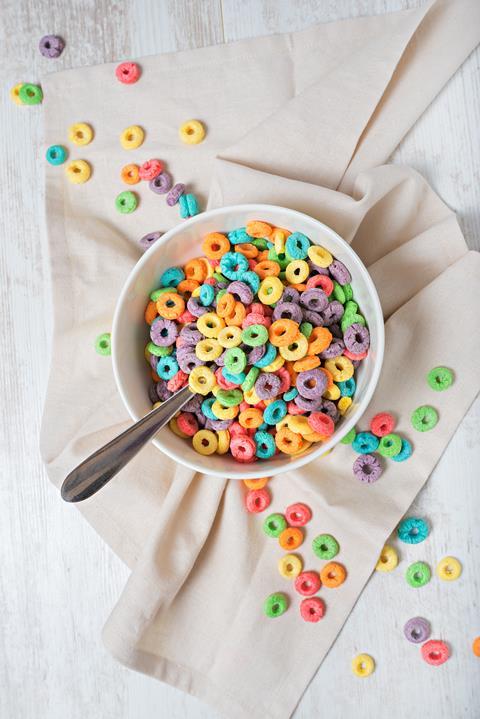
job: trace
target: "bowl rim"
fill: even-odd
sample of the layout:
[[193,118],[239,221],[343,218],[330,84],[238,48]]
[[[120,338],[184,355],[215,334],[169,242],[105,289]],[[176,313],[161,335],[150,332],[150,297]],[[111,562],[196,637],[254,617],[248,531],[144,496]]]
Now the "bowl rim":
[[[355,251],[336,231],[321,221],[305,213],[279,205],[263,203],[243,203],[237,205],[223,206],[200,213],[176,225],[161,236],[140,258],[132,268],[124,282],[116,303],[112,323],[112,366],[117,389],[128,412],[135,422],[141,418],[132,408],[126,395],[117,362],[118,352],[116,338],[122,310],[129,292],[152,254],[158,253],[160,247],[171,239],[174,235],[199,222],[229,212],[255,213],[261,216],[261,212],[278,211],[287,211],[293,218],[298,217],[316,223],[328,235],[332,236],[334,240],[346,246],[347,251],[355,258],[371,297],[378,326],[378,334],[377,359],[370,382],[366,388],[364,396],[351,416],[347,417],[342,427],[342,432],[327,442],[323,443],[311,452],[289,460],[288,465],[273,472],[269,472],[269,476],[295,470],[321,456],[326,454],[337,445],[344,436],[350,431],[363,415],[369,404],[377,386],[384,360],[385,334],[383,314],[379,297],[374,283],[364,263]],[[263,463],[239,464],[239,470],[227,477],[225,472],[212,468],[208,475],[230,479],[254,479],[265,475]],[[178,463],[204,475],[204,467],[179,455],[174,451],[160,443],[156,436],[152,441],[156,448]]]

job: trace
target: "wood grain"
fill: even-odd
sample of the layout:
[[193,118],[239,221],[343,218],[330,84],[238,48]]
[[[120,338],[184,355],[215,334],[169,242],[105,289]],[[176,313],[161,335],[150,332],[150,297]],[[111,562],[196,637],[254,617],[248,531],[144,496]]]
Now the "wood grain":
[[[110,658],[100,643],[100,630],[127,577],[127,571],[71,506],[62,504],[46,478],[36,447],[48,370],[49,339],[51,331],[46,237],[42,228],[43,202],[42,108],[17,108],[8,99],[8,88],[19,81],[36,80],[47,71],[234,40],[242,37],[301,29],[315,22],[413,7],[422,3],[397,0],[132,0],[109,0],[3,0],[1,9],[0,54],[5,84],[1,99],[0,148],[4,173],[4,199],[0,216],[0,264],[2,336],[0,361],[2,460],[0,543],[2,555],[0,654],[0,716],[21,719],[109,719],[166,718],[212,719],[217,716],[209,707],[183,693],[119,666]],[[446,585],[434,580],[419,596],[404,583],[405,564],[419,555],[411,548],[401,547],[402,563],[398,572],[373,578],[298,708],[298,719],[389,717],[397,719],[418,708],[426,718],[457,719],[479,717],[480,707],[474,689],[479,664],[469,649],[472,638],[480,633],[477,510],[480,498],[478,478],[480,402],[476,401],[413,509],[431,520],[433,532],[421,555],[433,565],[448,552],[461,558],[465,571],[459,582]],[[478,52],[473,54],[393,154],[393,161],[409,164],[423,173],[460,219],[470,246],[480,248],[480,146],[475,140],[480,126]],[[450,640],[454,653],[448,664],[436,671],[419,661],[417,647],[407,645],[400,632],[405,620],[418,613],[431,619],[435,635]],[[42,58],[36,49],[40,36],[53,31],[63,35],[68,43],[63,56],[55,62]],[[359,651],[368,651],[377,659],[377,672],[364,682],[351,675],[350,658]]]

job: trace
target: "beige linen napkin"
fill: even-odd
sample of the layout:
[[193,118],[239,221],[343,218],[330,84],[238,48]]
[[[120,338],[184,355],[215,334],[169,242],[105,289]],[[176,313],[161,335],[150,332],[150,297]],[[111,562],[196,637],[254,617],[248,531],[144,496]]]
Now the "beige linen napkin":
[[[93,337],[109,328],[118,292],[139,254],[137,239],[149,231],[167,229],[179,221],[177,212],[142,185],[140,208],[130,216],[119,216],[114,209],[121,165],[157,156],[165,160],[176,181],[186,182],[210,206],[247,202],[268,202],[302,210],[331,226],[353,245],[368,265],[379,292],[387,324],[385,364],[378,388],[361,425],[381,409],[396,413],[399,431],[413,440],[414,456],[404,463],[389,462],[380,481],[365,487],[352,476],[353,451],[340,445],[330,456],[272,480],[272,511],[281,511],[292,501],[306,501],[315,513],[301,552],[307,568],[318,568],[310,547],[314,534],[331,531],[341,543],[340,559],[348,568],[348,580],[338,590],[322,590],[328,613],[317,626],[300,621],[297,598],[277,573],[278,545],[261,532],[261,518],[244,512],[242,483],[199,475],[175,464],[150,445],[103,491],[80,506],[87,519],[132,569],[130,579],[104,630],[104,641],[118,660],[204,699],[229,717],[288,718],[342,626],[373,568],[382,545],[427,478],[479,388],[475,360],[480,351],[479,332],[468,332],[468,310],[480,301],[480,256],[468,251],[454,216],[419,175],[406,168],[382,165],[414,121],[478,42],[480,7],[475,0],[430,2],[420,9],[317,26],[303,32],[142,59],[142,81],[129,88],[115,82],[112,64],[60,73],[45,80],[46,143],[65,142],[68,125],[77,121],[90,122],[96,131],[93,144],[71,152],[92,162],[93,178],[83,186],[68,185],[60,169],[47,167],[47,219],[50,243],[55,314],[53,361],[43,425],[42,450],[51,480],[58,486],[71,467],[130,423],[115,389],[110,361],[93,353]],[[192,148],[179,144],[177,126],[192,116],[203,120],[209,130],[205,142]],[[434,404],[441,417],[431,433],[416,434],[408,422],[413,408],[424,403]],[[442,363],[455,369],[456,381],[447,393],[433,393],[424,382],[429,368]],[[288,591],[292,608],[278,620],[266,620],[261,609],[264,597],[275,590]],[[146,128],[145,145],[127,155],[118,144],[120,131],[133,123]]]

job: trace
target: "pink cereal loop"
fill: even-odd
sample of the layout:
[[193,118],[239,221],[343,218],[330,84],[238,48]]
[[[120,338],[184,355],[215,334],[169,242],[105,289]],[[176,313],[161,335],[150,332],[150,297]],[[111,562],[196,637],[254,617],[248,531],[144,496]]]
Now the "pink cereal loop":
[[263,512],[270,504],[271,499],[270,494],[266,487],[258,490],[249,490],[246,495],[245,500],[247,511],[254,513]]
[[291,385],[291,380],[290,375],[288,371],[285,367],[282,367],[274,373],[281,379],[281,384],[277,394],[282,394],[288,391]]
[[235,421],[230,425],[228,430],[231,438],[238,436],[245,436],[246,434],[246,429],[239,424],[239,423]]
[[294,401],[291,401],[287,403],[288,414],[293,415],[302,415],[306,413],[306,410],[303,409],[296,405]]
[[252,312],[258,314],[264,315],[265,306],[262,304],[257,302],[253,302],[249,307],[249,313]]
[[222,373],[222,368],[219,367],[215,372],[215,376],[217,380],[217,384],[223,389],[233,389],[239,387],[239,385],[229,381],[225,379]]
[[185,310],[178,318],[177,320],[179,323],[186,324],[193,322],[196,322],[197,318],[187,310]]
[[237,435],[231,438],[230,449],[232,454],[235,459],[239,459],[242,461],[249,460],[253,458],[255,454],[255,443],[252,438],[246,434],[244,435]]
[[182,412],[177,418],[177,425],[180,430],[189,436],[193,436],[197,432],[198,428],[198,423],[195,417],[192,413],[186,412]]
[[332,280],[328,276],[322,275],[314,275],[307,280],[306,287],[308,289],[319,287],[324,291],[328,297],[332,292],[334,287]]
[[243,401],[242,401],[239,406],[239,408],[240,412],[244,411],[250,408],[250,406],[247,402]]
[[189,379],[187,374],[180,369],[167,383],[167,389],[170,391],[175,392],[188,384],[188,379]]
[[346,349],[344,349],[343,354],[345,356],[351,360],[362,360],[366,358],[368,354],[368,351],[359,354],[355,354]]
[[265,327],[269,327],[271,324],[271,319],[263,315],[252,312],[246,316],[242,322],[242,328],[244,329],[249,326],[256,324],[264,325]]
[[289,525],[293,527],[301,527],[307,524],[312,519],[312,513],[309,507],[303,503],[296,503],[289,506],[285,511],[285,517]]

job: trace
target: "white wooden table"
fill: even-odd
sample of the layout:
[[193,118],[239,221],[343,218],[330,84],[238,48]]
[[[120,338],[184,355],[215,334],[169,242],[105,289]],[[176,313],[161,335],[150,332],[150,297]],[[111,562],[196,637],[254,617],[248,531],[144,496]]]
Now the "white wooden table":
[[[217,716],[210,708],[181,692],[118,666],[103,648],[100,639],[101,627],[127,578],[127,570],[73,508],[62,503],[46,478],[36,446],[48,369],[51,306],[48,291],[47,241],[40,231],[43,206],[42,109],[18,111],[8,99],[8,89],[19,81],[36,80],[46,71],[234,40],[247,36],[301,29],[315,22],[417,6],[417,0],[130,0],[1,0],[0,53],[3,82],[0,137],[3,197],[0,214],[1,240],[2,336],[0,341],[2,469],[0,509],[0,716],[11,719],[177,719],[211,719]],[[433,564],[445,554],[457,555],[464,564],[464,576],[452,585],[433,580],[413,602],[401,572],[374,576],[295,714],[300,719],[388,717],[398,719],[417,711],[423,718],[452,719],[480,716],[479,684],[480,662],[469,649],[473,638],[480,634],[479,485],[480,440],[479,431],[480,401],[475,402],[417,502],[414,510],[430,519],[434,529],[425,547],[425,558]],[[410,165],[422,172],[451,208],[457,211],[470,247],[480,249],[479,51],[470,57],[399,147],[392,160]],[[453,647],[452,659],[440,669],[430,668],[416,657],[417,650],[400,636],[405,619],[419,613],[431,619],[435,636],[445,637]],[[68,44],[60,61],[42,59],[36,47],[41,35],[57,32]],[[361,650],[375,656],[378,670],[367,680],[358,680],[350,671],[350,659]]]

